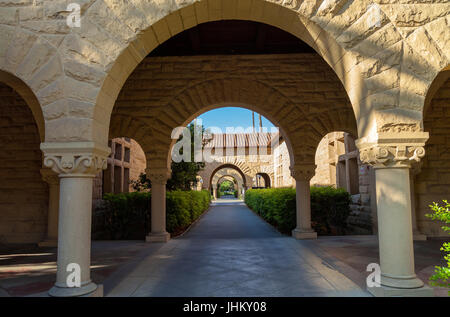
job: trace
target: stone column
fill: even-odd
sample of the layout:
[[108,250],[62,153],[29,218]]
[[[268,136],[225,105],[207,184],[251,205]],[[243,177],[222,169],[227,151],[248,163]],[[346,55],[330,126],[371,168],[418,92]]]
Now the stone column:
[[170,171],[166,169],[154,170],[156,169],[147,169],[147,176],[151,182],[151,231],[146,238],[146,242],[167,242],[170,238],[170,234],[166,230],[166,185],[167,181],[170,177]]
[[360,150],[361,161],[371,165],[375,168],[377,210],[378,218],[378,231],[381,277],[381,286],[367,288],[371,293],[377,296],[422,296],[433,295],[431,290],[415,275],[413,240],[412,229],[410,179],[410,169],[413,165],[418,163],[425,154],[424,146],[429,133],[419,132],[379,132],[375,140],[370,143],[362,139],[358,140],[357,145]]
[[[106,168],[109,149],[98,146],[91,142],[75,142],[71,143],[42,143],[41,148],[45,155],[44,164],[58,174],[60,179],[60,188],[58,238],[57,273],[55,286],[49,292],[50,296],[66,297],[73,296],[100,296],[101,288],[91,281],[90,274],[91,222],[92,194],[92,185],[93,179],[99,171]],[[80,284],[76,285],[79,279]]]
[[38,247],[56,247],[58,243],[58,224],[59,202],[59,178],[57,174],[50,169],[44,167],[41,171],[42,178],[49,186],[48,212],[48,216],[47,233],[45,240],[38,243]]
[[293,237],[297,239],[317,239],[317,234],[311,227],[311,218],[310,195],[310,179],[314,176],[316,165],[304,164],[306,165],[296,165],[291,168],[291,174],[296,182],[296,211],[297,227],[292,232]]
[[217,200],[217,185],[212,185],[213,193],[213,199],[216,200]]
[[416,212],[416,205],[415,184],[415,179],[416,175],[420,173],[421,169],[421,168],[420,164],[416,164],[411,168],[410,179],[411,204],[412,227],[413,233],[413,240],[418,241],[426,241],[428,237],[424,234],[423,234],[418,230]]

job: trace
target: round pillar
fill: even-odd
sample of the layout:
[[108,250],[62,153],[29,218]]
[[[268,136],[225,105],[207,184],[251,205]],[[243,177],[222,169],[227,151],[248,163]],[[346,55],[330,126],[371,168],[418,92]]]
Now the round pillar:
[[91,281],[90,272],[91,228],[92,198],[92,187],[93,179],[99,171],[107,167],[107,156],[111,151],[107,148],[102,148],[90,142],[74,142],[72,143],[42,143],[41,148],[45,155],[44,165],[50,168],[59,175],[59,202],[58,235],[57,270],[56,282],[49,292],[50,296],[64,297],[79,296],[100,296],[101,288]]
[[364,138],[357,140],[356,144],[360,151],[360,159],[363,163],[373,165],[375,178],[379,249],[381,276],[381,285],[368,287],[369,291],[376,296],[432,296],[433,291],[420,280],[415,274],[414,259],[413,236],[411,183],[410,174],[410,169],[418,164],[425,154],[424,146],[428,136],[427,132],[405,131],[387,131],[379,132],[371,137],[369,142]]
[[166,185],[167,181],[170,176],[170,171],[166,169],[162,169],[156,170],[148,169],[147,173],[147,177],[151,180],[151,231],[146,238],[146,242],[167,242],[170,238],[170,234],[166,230]]
[[376,186],[376,195],[379,231],[379,241],[381,276],[381,284],[386,286],[400,288],[418,288],[425,284],[416,277],[414,267],[414,258],[411,209],[410,180],[409,168],[405,167],[398,168],[375,168]]
[[296,165],[291,168],[291,174],[296,182],[296,217],[297,227],[292,232],[293,237],[297,239],[317,239],[317,234],[311,227],[311,217],[310,194],[310,181],[315,172],[315,165],[307,164],[302,165]]
[[[98,286],[90,280],[90,255],[91,233],[92,184],[94,176],[68,176],[64,175],[60,180],[60,191],[61,197],[59,207],[60,211],[59,224],[57,266],[58,266],[56,283],[49,293],[52,296],[77,296],[86,294],[95,291]],[[79,265],[80,270],[81,282],[80,287],[68,287],[67,281],[70,273],[69,268],[72,263]]]

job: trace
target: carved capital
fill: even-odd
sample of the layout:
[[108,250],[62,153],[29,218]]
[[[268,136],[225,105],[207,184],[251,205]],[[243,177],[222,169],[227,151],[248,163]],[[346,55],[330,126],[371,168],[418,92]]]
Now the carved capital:
[[295,180],[301,180],[310,181],[315,174],[316,165],[309,164],[305,164],[303,165],[295,165],[292,167],[290,167],[291,175]]
[[402,133],[378,133],[376,139],[369,142],[367,138],[364,138],[357,140],[356,144],[360,150],[360,158],[361,162],[371,165],[375,168],[400,167],[406,167],[410,168],[416,166],[425,155],[425,143],[428,138],[428,133],[424,132],[416,132],[412,133],[408,132]]
[[50,185],[59,185],[59,179],[58,174],[57,174],[52,170],[48,168],[42,168],[40,171],[43,182],[44,181]]
[[149,178],[152,184],[164,185],[168,182],[167,181],[171,176],[171,171],[168,169],[157,169],[148,168],[146,171],[147,178]]
[[66,143],[41,143],[41,149],[44,153],[44,166],[50,168],[61,177],[75,177],[88,176],[92,177],[99,173],[103,169],[107,169],[107,158],[110,153],[110,149],[96,146],[91,142],[70,142]]

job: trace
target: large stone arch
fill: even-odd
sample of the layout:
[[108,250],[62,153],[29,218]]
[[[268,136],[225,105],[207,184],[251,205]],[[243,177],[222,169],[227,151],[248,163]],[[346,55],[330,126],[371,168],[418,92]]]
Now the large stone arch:
[[[337,74],[347,91],[357,117],[366,116],[369,109],[359,109],[359,102],[366,98],[367,89],[360,71],[355,65],[366,59],[368,44],[389,38],[382,50],[401,39],[385,14],[381,11],[381,25],[361,32],[361,26],[371,13],[366,11],[370,2],[359,5],[346,1],[315,1],[303,2],[293,1],[285,2],[257,0],[253,1],[199,1],[194,4],[174,2],[159,10],[157,15],[148,16],[145,11],[152,9],[155,13],[155,6],[151,4],[146,5],[142,2],[135,2],[136,6],[110,6],[96,2],[85,15],[86,19],[99,16],[100,11],[110,12],[121,11],[117,16],[125,28],[144,31],[137,36],[126,49],[122,51],[108,73],[97,100],[98,111],[94,113],[102,118],[109,117],[116,98],[124,82],[142,59],[158,45],[173,36],[200,23],[225,19],[239,19],[263,22],[280,28],[297,36],[317,51]],[[381,75],[370,81],[372,90],[382,91],[387,89],[384,82]],[[385,70],[381,66],[388,63],[387,58],[380,64],[380,57],[371,60],[378,64],[375,71],[372,64],[369,77],[377,75]],[[368,129],[368,123],[364,122],[359,134]],[[94,131],[94,135],[102,137],[106,132]],[[112,25],[104,27],[112,29]],[[357,28],[354,22],[359,22]],[[127,17],[134,17],[127,21]]]
[[[178,126],[184,126],[200,114],[215,108],[232,105],[244,107],[260,113],[278,127],[286,142],[290,155],[292,166],[296,162],[305,162],[311,157],[322,137],[332,130],[341,129],[353,133],[357,132],[353,113],[343,106],[316,113],[309,113],[303,110],[301,105],[297,106],[289,97],[285,96],[275,89],[257,81],[251,82],[246,80],[226,79],[218,79],[201,83],[193,87],[188,87],[181,95],[174,97],[170,105],[159,114],[160,122],[171,122],[170,118],[174,119],[174,111],[178,113],[180,109],[192,109],[196,112],[185,120],[177,122]],[[302,142],[291,142],[291,140],[302,140]],[[165,135],[161,140],[168,140]],[[175,127],[167,127],[170,131]]]
[[[424,6],[413,1],[395,3],[376,0],[350,1],[346,0],[286,1],[277,0],[167,1],[163,2],[139,0],[131,2],[119,2],[98,0],[82,2],[81,28],[70,29],[65,23],[66,3],[35,2],[27,4],[8,5],[6,16],[11,17],[0,23],[2,38],[0,54],[0,69],[11,72],[26,83],[35,93],[42,107],[48,131],[46,142],[92,141],[102,145],[106,144],[111,110],[123,83],[139,62],[158,45],[177,33],[201,23],[225,19],[239,19],[263,22],[280,28],[297,36],[316,50],[333,69],[346,88],[357,118],[360,137],[383,129],[397,121],[420,122],[426,92],[433,79],[449,61],[449,36],[448,32],[450,4],[437,1]],[[379,23],[373,23],[374,12]],[[44,8],[45,14],[36,14]]]
[[234,179],[239,187],[244,186],[246,186],[246,179],[242,175],[236,168],[228,166],[223,166],[225,167],[222,167],[213,174],[211,178],[211,184],[210,188],[215,186],[219,184],[221,180],[227,177],[230,177]]
[[[159,134],[158,143],[161,148],[156,151],[166,156],[157,158],[162,161],[167,160],[169,163],[171,159],[170,155],[171,149],[177,140],[171,140],[168,132],[179,126],[185,126],[195,118],[201,114],[217,108],[229,106],[234,106],[246,108],[257,112],[267,118],[280,129],[280,133],[284,136],[292,163],[295,158],[293,145],[290,141],[290,133],[283,128],[288,125],[289,113],[298,111],[292,101],[274,88],[270,87],[263,83],[256,81],[251,82],[234,78],[232,79],[218,79],[202,82],[196,85],[190,87],[186,87],[181,94],[174,96],[167,106],[162,109],[156,116],[159,123],[165,126],[158,129]],[[288,114],[282,112],[278,116],[276,107],[277,105],[288,109]],[[167,124],[176,124],[171,126]]]
[[245,161],[239,160],[235,158],[230,159],[225,156],[220,159],[220,161],[215,161],[211,163],[206,163],[205,168],[199,172],[199,176],[201,176],[204,181],[203,186],[207,189],[211,188],[212,181],[215,174],[220,170],[226,168],[231,168],[235,170],[240,174],[242,179],[245,186],[251,186],[252,182],[255,172]]

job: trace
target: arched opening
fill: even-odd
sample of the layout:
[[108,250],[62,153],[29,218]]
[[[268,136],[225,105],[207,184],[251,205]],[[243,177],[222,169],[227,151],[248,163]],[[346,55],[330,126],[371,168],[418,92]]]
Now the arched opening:
[[264,173],[260,172],[256,174],[256,178],[255,180],[256,186],[254,187],[259,188],[270,188],[271,186],[271,180],[270,176],[266,173]]
[[211,174],[210,179],[210,188],[213,188],[213,185],[217,185],[218,181],[224,176],[228,176],[232,175],[235,180],[237,177],[244,187],[247,187],[247,180],[246,176],[238,166],[230,164],[223,164],[215,169]]
[[[227,164],[229,165],[224,165],[216,169],[211,176],[211,185],[212,193],[214,198],[221,198],[225,194],[230,195],[235,198],[239,198],[242,194],[243,196],[246,186],[246,180],[244,175],[240,169],[236,166]],[[228,182],[225,187],[221,184],[226,181]]]
[[237,196],[239,192],[239,187],[238,182],[233,176],[229,175],[225,175],[221,177],[220,177],[217,183],[218,197],[221,198],[237,198]]
[[[144,58],[126,81],[115,103],[111,119],[112,123],[118,121],[116,117],[129,116],[130,120],[119,122],[125,130],[128,123],[138,120],[151,127],[145,137],[149,146],[148,152],[158,161],[158,168],[163,164],[168,165],[170,155],[169,146],[165,143],[170,137],[170,133],[176,126],[185,126],[201,114],[212,109],[230,106],[244,107],[256,111],[272,121],[279,128],[291,154],[291,159],[297,156],[299,160],[313,159],[316,139],[318,143],[322,136],[330,131],[343,130],[356,133],[356,123],[352,108],[344,88],[336,75],[317,53],[313,52],[298,38],[272,26],[257,22],[233,20],[225,20],[218,22],[208,22],[192,28],[171,38]],[[239,47],[230,36],[230,30],[240,30],[242,47],[237,50],[232,48]],[[168,53],[169,48],[178,48],[188,56],[171,56],[178,53]],[[207,36],[210,29],[216,31],[214,39]],[[301,144],[290,144],[293,139],[302,140]],[[283,47],[283,55],[277,50],[278,44]],[[196,32],[199,37],[196,41],[191,38]],[[209,54],[221,52],[220,58]],[[289,76],[289,81],[279,81],[285,76]],[[129,128],[143,136],[142,131]],[[167,157],[161,157],[165,148]],[[248,54],[236,54],[242,51]]]
[[435,79],[430,87],[426,98],[423,117],[423,125],[424,131],[429,132],[429,139],[426,143],[425,148],[425,155],[420,166],[412,170],[410,175],[411,181],[412,197],[413,227],[415,236],[419,239],[426,239],[426,237],[442,237],[447,235],[441,228],[440,224],[424,216],[431,212],[429,207],[433,202],[440,203],[444,200],[449,199],[450,194],[449,190],[450,186],[450,167],[448,163],[450,158],[450,141],[449,137],[450,133],[450,70],[443,70]]
[[[256,53],[251,54],[205,55],[198,53],[191,56],[160,56],[148,54],[125,82],[116,100],[116,91],[101,94],[102,101],[115,102],[111,117],[110,131],[117,131],[116,136],[128,136],[139,142],[147,158],[147,170],[152,179],[152,231],[148,241],[166,242],[169,236],[166,230],[166,183],[171,163],[171,149],[176,140],[171,137],[174,128],[185,126],[205,111],[223,107],[236,106],[254,110],[268,118],[280,129],[280,133],[289,154],[284,157],[290,161],[289,168],[313,161],[315,146],[323,135],[330,131],[348,129],[356,132],[355,116],[343,85],[328,64],[316,53],[310,51],[296,50],[300,46],[305,48],[305,44],[294,37],[288,39],[285,51],[281,53],[265,46],[266,37],[258,34],[266,32],[269,39],[272,31],[265,31],[257,22],[256,35]],[[228,40],[219,41],[219,52],[233,45],[233,38],[228,36]],[[110,107],[99,101],[103,108],[95,109],[96,116],[105,111],[109,114]],[[223,21],[222,31],[226,33],[229,26],[237,23],[233,20]],[[124,79],[113,83],[110,87],[121,85]],[[131,71],[119,72],[121,76],[128,76]],[[105,131],[93,131],[101,138]],[[246,28],[250,29],[255,22],[247,22]],[[112,73],[117,74],[117,69],[113,67]],[[245,185],[249,184],[244,174]],[[217,54],[217,49],[212,50]],[[283,32],[279,29],[275,32]]]
[[0,187],[0,245],[15,244],[37,244],[46,238],[48,229],[49,203],[49,185],[43,179],[47,179],[45,174],[41,175],[42,163],[42,153],[40,149],[40,142],[44,137],[43,121],[41,112],[37,113],[40,107],[30,89],[18,79],[4,72],[0,72],[0,146],[2,150],[0,157],[0,174],[2,181]]
[[[235,23],[239,22],[246,23],[267,24],[268,27],[260,27],[254,28],[257,32],[255,41],[257,50],[264,51],[265,36],[273,32],[266,32],[270,28],[277,28],[292,38],[301,39],[303,51],[311,51],[310,46],[328,63],[327,68],[334,67],[334,77],[337,75],[351,93],[350,95],[357,98],[358,92],[362,90],[363,81],[355,76],[347,76],[350,69],[346,63],[336,64],[347,52],[335,41],[333,36],[326,32],[316,23],[309,23],[308,19],[298,14],[288,6],[262,1],[256,1],[251,4],[245,5],[222,16],[222,4],[219,2],[214,14],[208,12],[208,6],[205,1],[201,4],[189,5],[171,15],[172,19],[168,17],[159,21],[140,36],[117,58],[103,86],[115,90],[110,92],[102,92],[100,99],[102,108],[95,112],[99,116],[105,115],[109,117],[114,104],[115,99],[130,73],[134,72],[136,67],[147,55],[162,45],[166,50],[163,54],[174,54],[167,52],[169,48],[184,49],[186,53],[191,52],[201,54],[201,32],[197,32],[199,25],[217,23]],[[190,41],[191,48],[181,45],[170,45],[166,42],[176,37],[183,38],[179,33],[188,33]],[[293,52],[287,43],[279,53]],[[245,44],[240,47],[241,52],[254,51]],[[225,28],[218,26],[216,30],[225,30],[229,39],[229,27]],[[214,34],[208,40],[219,38],[212,31],[206,34]],[[222,52],[216,48],[209,48],[210,52]],[[263,16],[251,14],[252,10],[263,14]],[[280,36],[281,32],[276,37],[285,40],[287,36]],[[95,135],[103,136],[105,132],[99,131]],[[232,48],[227,51],[232,53],[237,50]],[[279,42],[272,49],[278,49]],[[353,126],[352,119],[347,126]],[[354,100],[355,108],[359,100]],[[241,27],[238,32],[243,32]],[[359,113],[357,108],[354,112]],[[196,15],[200,14],[201,18]]]

